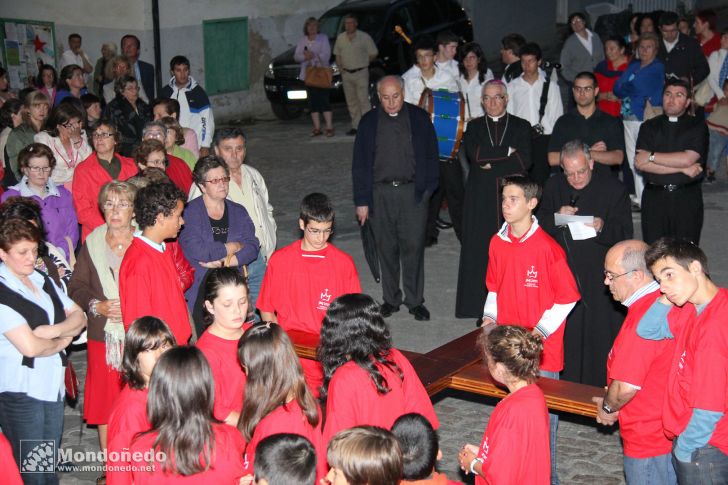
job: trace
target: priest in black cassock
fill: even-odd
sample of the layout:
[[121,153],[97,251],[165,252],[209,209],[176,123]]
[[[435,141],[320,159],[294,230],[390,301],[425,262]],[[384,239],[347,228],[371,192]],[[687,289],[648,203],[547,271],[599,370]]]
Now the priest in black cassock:
[[506,86],[501,80],[492,80],[485,83],[482,90],[482,102],[486,115],[468,123],[460,152],[461,161],[468,167],[463,210],[462,241],[459,268],[456,305],[456,318],[481,318],[487,293],[485,280],[490,239],[497,231],[502,223],[500,193],[500,182],[503,177],[516,174],[526,174],[531,164],[531,133],[530,122],[507,113],[508,98]]
[[[633,238],[633,229],[630,200],[627,191],[621,182],[610,174],[610,168],[593,162],[589,152],[589,147],[579,140],[566,142],[560,153],[560,164],[563,172],[552,177],[547,181],[537,214],[539,223],[566,251],[569,265],[577,281],[581,298],[568,317],[566,323],[564,341],[564,368],[561,379],[597,386],[604,386],[606,382],[606,360],[615,338],[621,327],[625,314],[621,306],[615,303],[604,283],[604,259],[607,252],[616,242]],[[575,241],[568,226],[555,226],[555,213],[584,216],[594,216],[593,226],[597,236]],[[631,278],[630,273],[614,277]]]

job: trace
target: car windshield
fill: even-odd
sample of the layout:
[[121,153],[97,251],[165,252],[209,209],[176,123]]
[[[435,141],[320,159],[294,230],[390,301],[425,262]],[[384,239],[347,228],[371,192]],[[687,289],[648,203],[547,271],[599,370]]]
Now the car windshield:
[[[355,12],[358,22],[358,29],[367,33],[374,39],[379,38],[378,34],[383,26],[384,19],[386,12],[384,9],[378,9],[374,10],[369,10],[362,12]],[[343,12],[331,12],[326,14],[319,19],[320,32],[326,35],[331,39],[335,39],[339,33],[343,31]]]

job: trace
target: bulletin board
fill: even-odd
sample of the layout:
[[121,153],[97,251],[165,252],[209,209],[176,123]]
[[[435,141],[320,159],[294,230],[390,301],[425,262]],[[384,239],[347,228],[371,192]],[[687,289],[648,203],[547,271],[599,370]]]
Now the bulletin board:
[[2,55],[2,65],[7,70],[11,89],[21,89],[26,87],[28,76],[35,76],[38,72],[38,63],[49,64],[56,68],[55,23],[42,21],[15,19],[0,18],[0,48]]

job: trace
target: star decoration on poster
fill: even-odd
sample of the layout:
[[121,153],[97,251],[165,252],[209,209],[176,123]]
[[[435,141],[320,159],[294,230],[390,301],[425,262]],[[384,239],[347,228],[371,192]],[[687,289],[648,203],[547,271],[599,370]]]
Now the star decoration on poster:
[[38,35],[36,35],[34,40],[33,41],[34,46],[35,48],[35,52],[43,52],[44,46],[48,43],[43,41],[42,41]]

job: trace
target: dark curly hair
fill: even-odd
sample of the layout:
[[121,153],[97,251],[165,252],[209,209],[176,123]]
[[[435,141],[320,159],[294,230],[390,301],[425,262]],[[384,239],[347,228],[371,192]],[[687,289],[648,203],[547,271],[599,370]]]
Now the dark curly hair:
[[135,217],[141,231],[154,225],[158,215],[169,216],[175,209],[178,201],[185,202],[186,198],[184,193],[173,184],[164,182],[165,183],[153,183],[139,190],[134,202]]
[[543,349],[543,341],[540,337],[533,335],[527,330],[520,326],[498,325],[487,333],[481,333],[479,340],[486,362],[489,358],[493,363],[501,363],[513,377],[524,380],[530,384],[536,381],[539,376],[539,368],[541,356]]
[[387,367],[399,375],[400,381],[404,375],[398,365],[389,358],[389,352],[392,347],[391,334],[379,310],[379,306],[370,296],[359,293],[341,295],[331,303],[322,324],[320,343],[317,349],[317,357],[323,368],[324,377],[320,395],[321,402],[325,402],[330,381],[337,369],[350,361],[355,363],[369,374],[377,389],[377,393],[385,394],[391,391],[387,381],[380,371],[380,367]]

